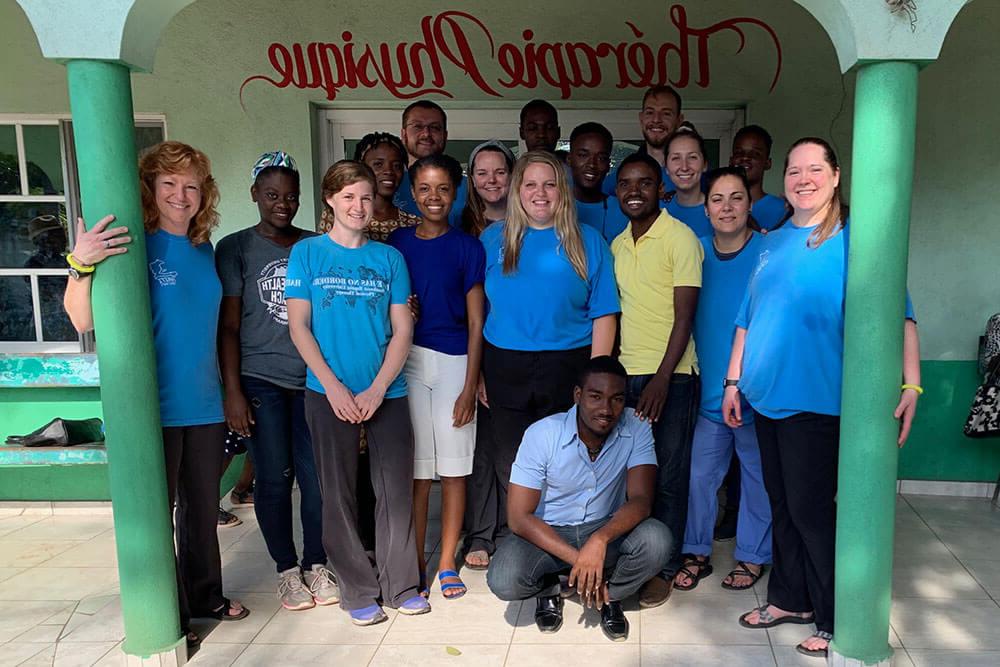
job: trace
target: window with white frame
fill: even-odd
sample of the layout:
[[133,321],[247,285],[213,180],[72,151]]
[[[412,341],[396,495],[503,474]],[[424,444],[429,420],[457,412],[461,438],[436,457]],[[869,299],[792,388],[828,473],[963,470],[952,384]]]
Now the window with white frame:
[[[72,141],[72,125],[68,118],[56,116],[0,116],[0,352],[79,352],[89,347],[90,337],[79,337],[61,306],[67,278],[65,255],[72,246],[75,228],[73,223],[80,212],[76,162]],[[165,139],[165,130],[163,118],[149,117],[136,120],[136,146],[140,150]]]

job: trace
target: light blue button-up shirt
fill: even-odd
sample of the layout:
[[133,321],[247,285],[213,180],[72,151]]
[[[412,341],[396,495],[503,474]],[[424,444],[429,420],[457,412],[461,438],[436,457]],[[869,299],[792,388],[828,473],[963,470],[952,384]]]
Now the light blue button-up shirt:
[[527,429],[513,465],[510,483],[541,491],[541,499],[534,514],[548,524],[560,526],[577,525],[609,517],[623,505],[626,499],[627,470],[638,465],[657,465],[652,432],[649,424],[638,419],[632,408],[626,408],[619,422],[609,435],[596,461],[591,462],[585,443],[579,438],[577,428],[577,410],[576,405],[567,412],[550,416],[535,423]]

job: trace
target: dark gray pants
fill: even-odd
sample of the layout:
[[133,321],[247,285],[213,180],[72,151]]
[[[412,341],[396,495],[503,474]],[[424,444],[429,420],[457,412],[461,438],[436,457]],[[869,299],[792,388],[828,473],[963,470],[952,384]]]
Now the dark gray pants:
[[221,560],[217,534],[218,526],[219,488],[224,453],[225,423],[178,427],[164,427],[162,431],[169,499],[175,507],[174,514],[177,549],[177,572],[179,605],[181,628],[187,631],[191,617],[203,617],[225,604],[222,589]]
[[414,445],[407,398],[386,399],[365,426],[370,460],[370,475],[375,494],[376,564],[377,572],[373,569],[361,541],[358,529],[357,475],[359,454],[360,425],[342,421],[336,417],[324,395],[307,389],[305,399],[305,415],[311,434],[322,498],[323,544],[341,589],[342,605],[347,610],[360,609],[379,602],[394,608],[417,594],[419,580],[413,518],[413,500]]
[[[570,570],[571,566],[519,536],[512,535],[500,544],[491,562],[487,577],[488,586],[499,599],[507,601],[522,600],[534,597],[550,597],[560,594],[559,574]],[[654,518],[648,518],[641,522],[629,533],[609,543],[606,550],[605,563],[610,600],[622,601],[636,592],[660,570],[672,548],[673,539],[668,528]],[[580,549],[595,532],[608,522],[607,518],[575,526],[552,526],[558,535],[576,549]]]

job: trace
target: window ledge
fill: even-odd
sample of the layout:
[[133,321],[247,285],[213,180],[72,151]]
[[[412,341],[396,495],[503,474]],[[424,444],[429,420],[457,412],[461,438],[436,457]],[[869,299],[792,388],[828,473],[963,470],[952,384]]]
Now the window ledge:
[[99,387],[100,383],[97,354],[0,354],[0,388],[39,388],[62,387]]

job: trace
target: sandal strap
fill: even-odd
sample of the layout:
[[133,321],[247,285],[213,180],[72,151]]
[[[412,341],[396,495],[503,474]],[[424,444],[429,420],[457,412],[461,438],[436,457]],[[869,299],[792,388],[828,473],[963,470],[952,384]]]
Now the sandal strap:
[[769,604],[765,604],[757,608],[758,615],[759,621],[757,625],[764,624],[768,624],[773,622],[777,620],[768,610]]
[[833,634],[826,631],[818,630],[811,636],[828,641],[832,641],[833,637]]

